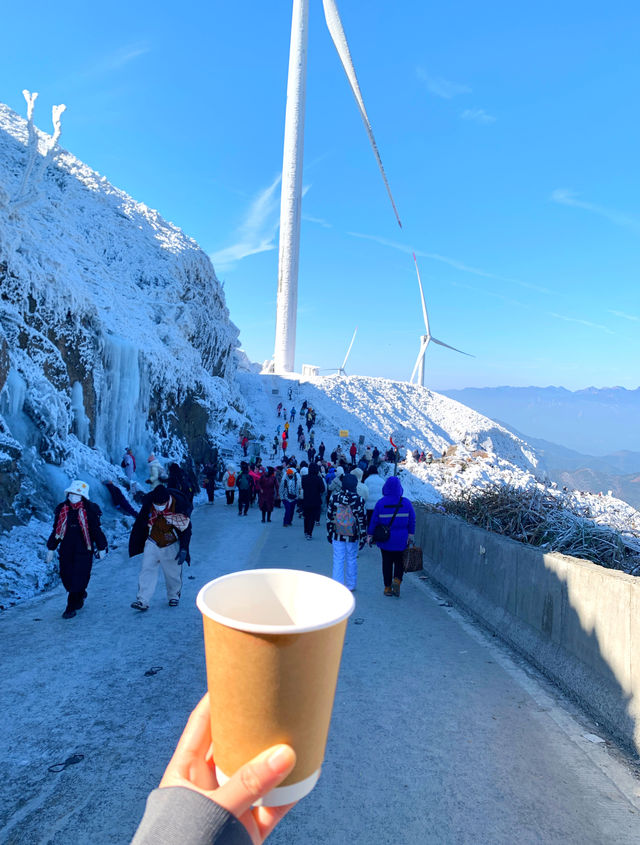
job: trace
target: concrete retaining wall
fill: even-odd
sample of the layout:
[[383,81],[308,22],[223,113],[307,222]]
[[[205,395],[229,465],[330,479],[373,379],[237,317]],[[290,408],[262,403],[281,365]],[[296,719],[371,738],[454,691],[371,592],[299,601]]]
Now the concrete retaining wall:
[[635,754],[640,752],[640,579],[578,559],[554,554],[545,554],[536,549],[475,527],[455,517],[429,513],[417,507],[416,542],[423,547],[425,570],[429,576],[494,631],[517,649],[563,689],[577,698],[590,713]]

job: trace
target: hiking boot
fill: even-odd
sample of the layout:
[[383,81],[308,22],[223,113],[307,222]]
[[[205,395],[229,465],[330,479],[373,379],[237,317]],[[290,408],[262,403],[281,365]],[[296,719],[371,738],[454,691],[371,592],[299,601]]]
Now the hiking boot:
[[384,596],[386,596],[391,597],[393,594],[391,586],[385,586],[384,589]]
[[398,578],[394,578],[392,583],[392,587],[391,588],[393,596],[398,597],[400,596],[400,590],[401,582]]
[[68,619],[72,618],[76,616],[76,610],[67,607],[63,613],[62,616],[63,619]]
[[139,611],[146,611],[148,610],[148,606],[143,604],[141,601],[137,600],[133,602],[130,604],[131,608],[135,609]]
[[170,607],[177,607],[179,604],[179,599],[175,598],[171,598],[168,603]]

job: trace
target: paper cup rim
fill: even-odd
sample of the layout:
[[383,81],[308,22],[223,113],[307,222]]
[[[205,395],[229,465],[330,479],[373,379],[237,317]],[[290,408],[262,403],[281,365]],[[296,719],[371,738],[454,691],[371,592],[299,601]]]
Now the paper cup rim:
[[[268,568],[264,569],[241,570],[213,579],[205,584],[199,591],[196,600],[196,605],[203,615],[222,625],[244,632],[269,635],[306,633],[331,627],[340,623],[349,617],[355,608],[355,600],[352,594],[345,586],[334,580],[318,573],[309,572],[302,570],[279,568]],[[322,579],[331,582],[337,590],[346,592],[347,606],[343,612],[324,621],[309,625],[298,625],[294,624],[284,625],[262,624],[241,621],[224,615],[212,610],[204,601],[204,595],[212,584],[252,574],[260,575],[264,574],[287,573],[292,572],[305,578]]]

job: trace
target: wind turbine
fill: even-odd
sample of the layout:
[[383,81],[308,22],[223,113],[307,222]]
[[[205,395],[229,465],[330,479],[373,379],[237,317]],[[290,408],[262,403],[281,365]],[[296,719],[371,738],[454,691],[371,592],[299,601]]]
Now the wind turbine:
[[338,375],[346,375],[345,367],[351,351],[357,333],[358,327],[356,327],[343,362],[341,367],[337,368],[337,370],[329,369],[323,371],[328,372],[337,372]]
[[[274,360],[274,372],[279,373],[292,372],[294,367],[296,332],[299,257],[306,88],[306,68],[309,0],[293,0],[293,8],[287,93],[281,195],[278,286]],[[334,0],[322,0],[326,23],[353,92],[398,223],[402,227],[367,114],[340,17]]]
[[426,334],[422,335],[420,339],[421,343],[419,352],[410,379],[412,384],[417,371],[417,384],[424,386],[424,366],[426,351],[430,342],[451,349],[469,357],[476,357],[468,353],[464,352],[433,337],[430,332],[428,316],[422,284],[416,257],[414,252],[413,257],[416,269],[420,291],[421,301]]

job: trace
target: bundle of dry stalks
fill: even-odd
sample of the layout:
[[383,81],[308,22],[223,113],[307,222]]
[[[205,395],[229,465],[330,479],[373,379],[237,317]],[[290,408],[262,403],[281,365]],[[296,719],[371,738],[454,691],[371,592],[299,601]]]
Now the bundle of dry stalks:
[[609,527],[596,524],[587,507],[581,507],[579,512],[569,509],[559,497],[548,490],[538,487],[524,489],[507,486],[471,490],[460,490],[457,497],[443,500],[442,505],[448,513],[458,516],[475,525],[518,541],[540,547],[549,552],[555,552],[589,560],[602,566],[636,574],[640,569],[640,534],[631,531],[623,535]]

